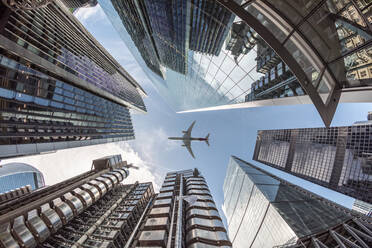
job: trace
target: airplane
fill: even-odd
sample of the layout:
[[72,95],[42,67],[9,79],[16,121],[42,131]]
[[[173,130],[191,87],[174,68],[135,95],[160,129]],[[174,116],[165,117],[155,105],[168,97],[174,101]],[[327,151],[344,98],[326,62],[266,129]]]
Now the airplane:
[[194,159],[195,159],[195,157],[191,148],[191,141],[205,141],[208,146],[210,145],[209,142],[209,132],[205,138],[195,138],[191,137],[191,132],[194,126],[196,121],[194,121],[187,130],[188,131],[181,131],[184,133],[183,137],[170,137],[167,139],[174,140],[182,140],[184,144],[181,145],[185,147],[186,147],[189,152]]

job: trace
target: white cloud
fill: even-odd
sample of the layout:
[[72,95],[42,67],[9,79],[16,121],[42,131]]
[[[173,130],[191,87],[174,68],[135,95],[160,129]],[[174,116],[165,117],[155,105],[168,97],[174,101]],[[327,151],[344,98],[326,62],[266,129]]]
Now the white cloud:
[[123,159],[139,167],[139,170],[131,169],[129,177],[122,182],[126,184],[134,183],[135,181],[144,182],[152,182],[154,186],[155,191],[157,191],[164,175],[158,175],[154,169],[150,166],[152,162],[147,162],[140,158],[137,152],[134,151],[129,144],[122,142],[118,143],[112,143],[97,145],[61,150],[55,153],[12,159],[2,161],[2,164],[13,162],[20,162],[29,164],[40,170],[43,174],[45,179],[46,185],[51,185],[70,178],[90,170],[92,164],[92,160],[109,155],[121,154]]
[[161,147],[162,152],[171,152],[180,145],[180,143],[167,139],[170,135],[166,133],[163,128],[154,128],[148,127],[147,129],[140,132],[136,133],[136,137],[135,141],[134,148],[139,151],[140,155],[145,159],[149,161],[154,161],[158,157],[159,147]]
[[80,20],[83,24],[88,21],[99,21],[105,18],[105,15],[102,9],[99,5],[94,6],[96,7],[79,8],[74,14],[76,18]]

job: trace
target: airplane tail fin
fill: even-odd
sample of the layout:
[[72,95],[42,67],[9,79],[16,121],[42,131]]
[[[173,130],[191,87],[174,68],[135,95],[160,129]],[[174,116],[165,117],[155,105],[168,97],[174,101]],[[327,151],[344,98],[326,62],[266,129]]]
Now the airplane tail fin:
[[205,141],[208,146],[210,146],[209,141],[209,137],[210,135],[209,132],[205,138]]

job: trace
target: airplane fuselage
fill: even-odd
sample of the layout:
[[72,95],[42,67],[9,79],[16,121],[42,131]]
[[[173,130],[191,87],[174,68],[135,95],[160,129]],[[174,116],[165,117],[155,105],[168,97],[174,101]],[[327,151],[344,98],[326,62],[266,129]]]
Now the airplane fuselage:
[[186,148],[192,157],[195,158],[195,157],[191,148],[191,145],[192,141],[205,141],[208,146],[209,146],[209,136],[210,134],[208,133],[205,138],[200,137],[200,138],[191,137],[191,132],[193,127],[195,123],[195,120],[186,131],[182,131],[184,135],[181,137],[170,137],[167,139],[174,140],[178,140],[183,141],[182,147],[186,147]]
[[204,138],[196,138],[192,137],[188,138],[180,137],[170,137],[167,139],[174,140],[183,140],[198,141],[205,141],[208,139]]

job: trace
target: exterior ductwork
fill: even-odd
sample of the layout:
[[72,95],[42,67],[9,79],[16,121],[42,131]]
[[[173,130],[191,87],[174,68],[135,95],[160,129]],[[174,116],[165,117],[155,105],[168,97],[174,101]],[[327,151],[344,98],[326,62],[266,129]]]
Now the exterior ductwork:
[[[29,194],[24,197],[30,197],[29,201],[36,203],[42,203],[30,209],[25,203],[25,198],[16,199],[13,208],[7,208],[3,205],[0,205],[0,247],[10,247],[14,248],[19,247],[32,248],[45,241],[53,234],[57,232],[63,227],[93,204],[98,201],[128,176],[128,172],[125,168],[117,169],[111,168],[100,171],[95,171],[81,175],[81,178],[77,177],[72,180],[68,183],[64,182]],[[48,192],[56,197],[50,200],[44,200],[48,196]]]
[[206,182],[197,169],[168,173],[160,190],[160,192],[155,198],[152,206],[142,224],[142,231],[138,235],[132,247],[162,247],[166,248],[181,247],[193,248],[202,247],[210,248],[217,247],[231,247],[231,243],[227,235],[226,231]]

